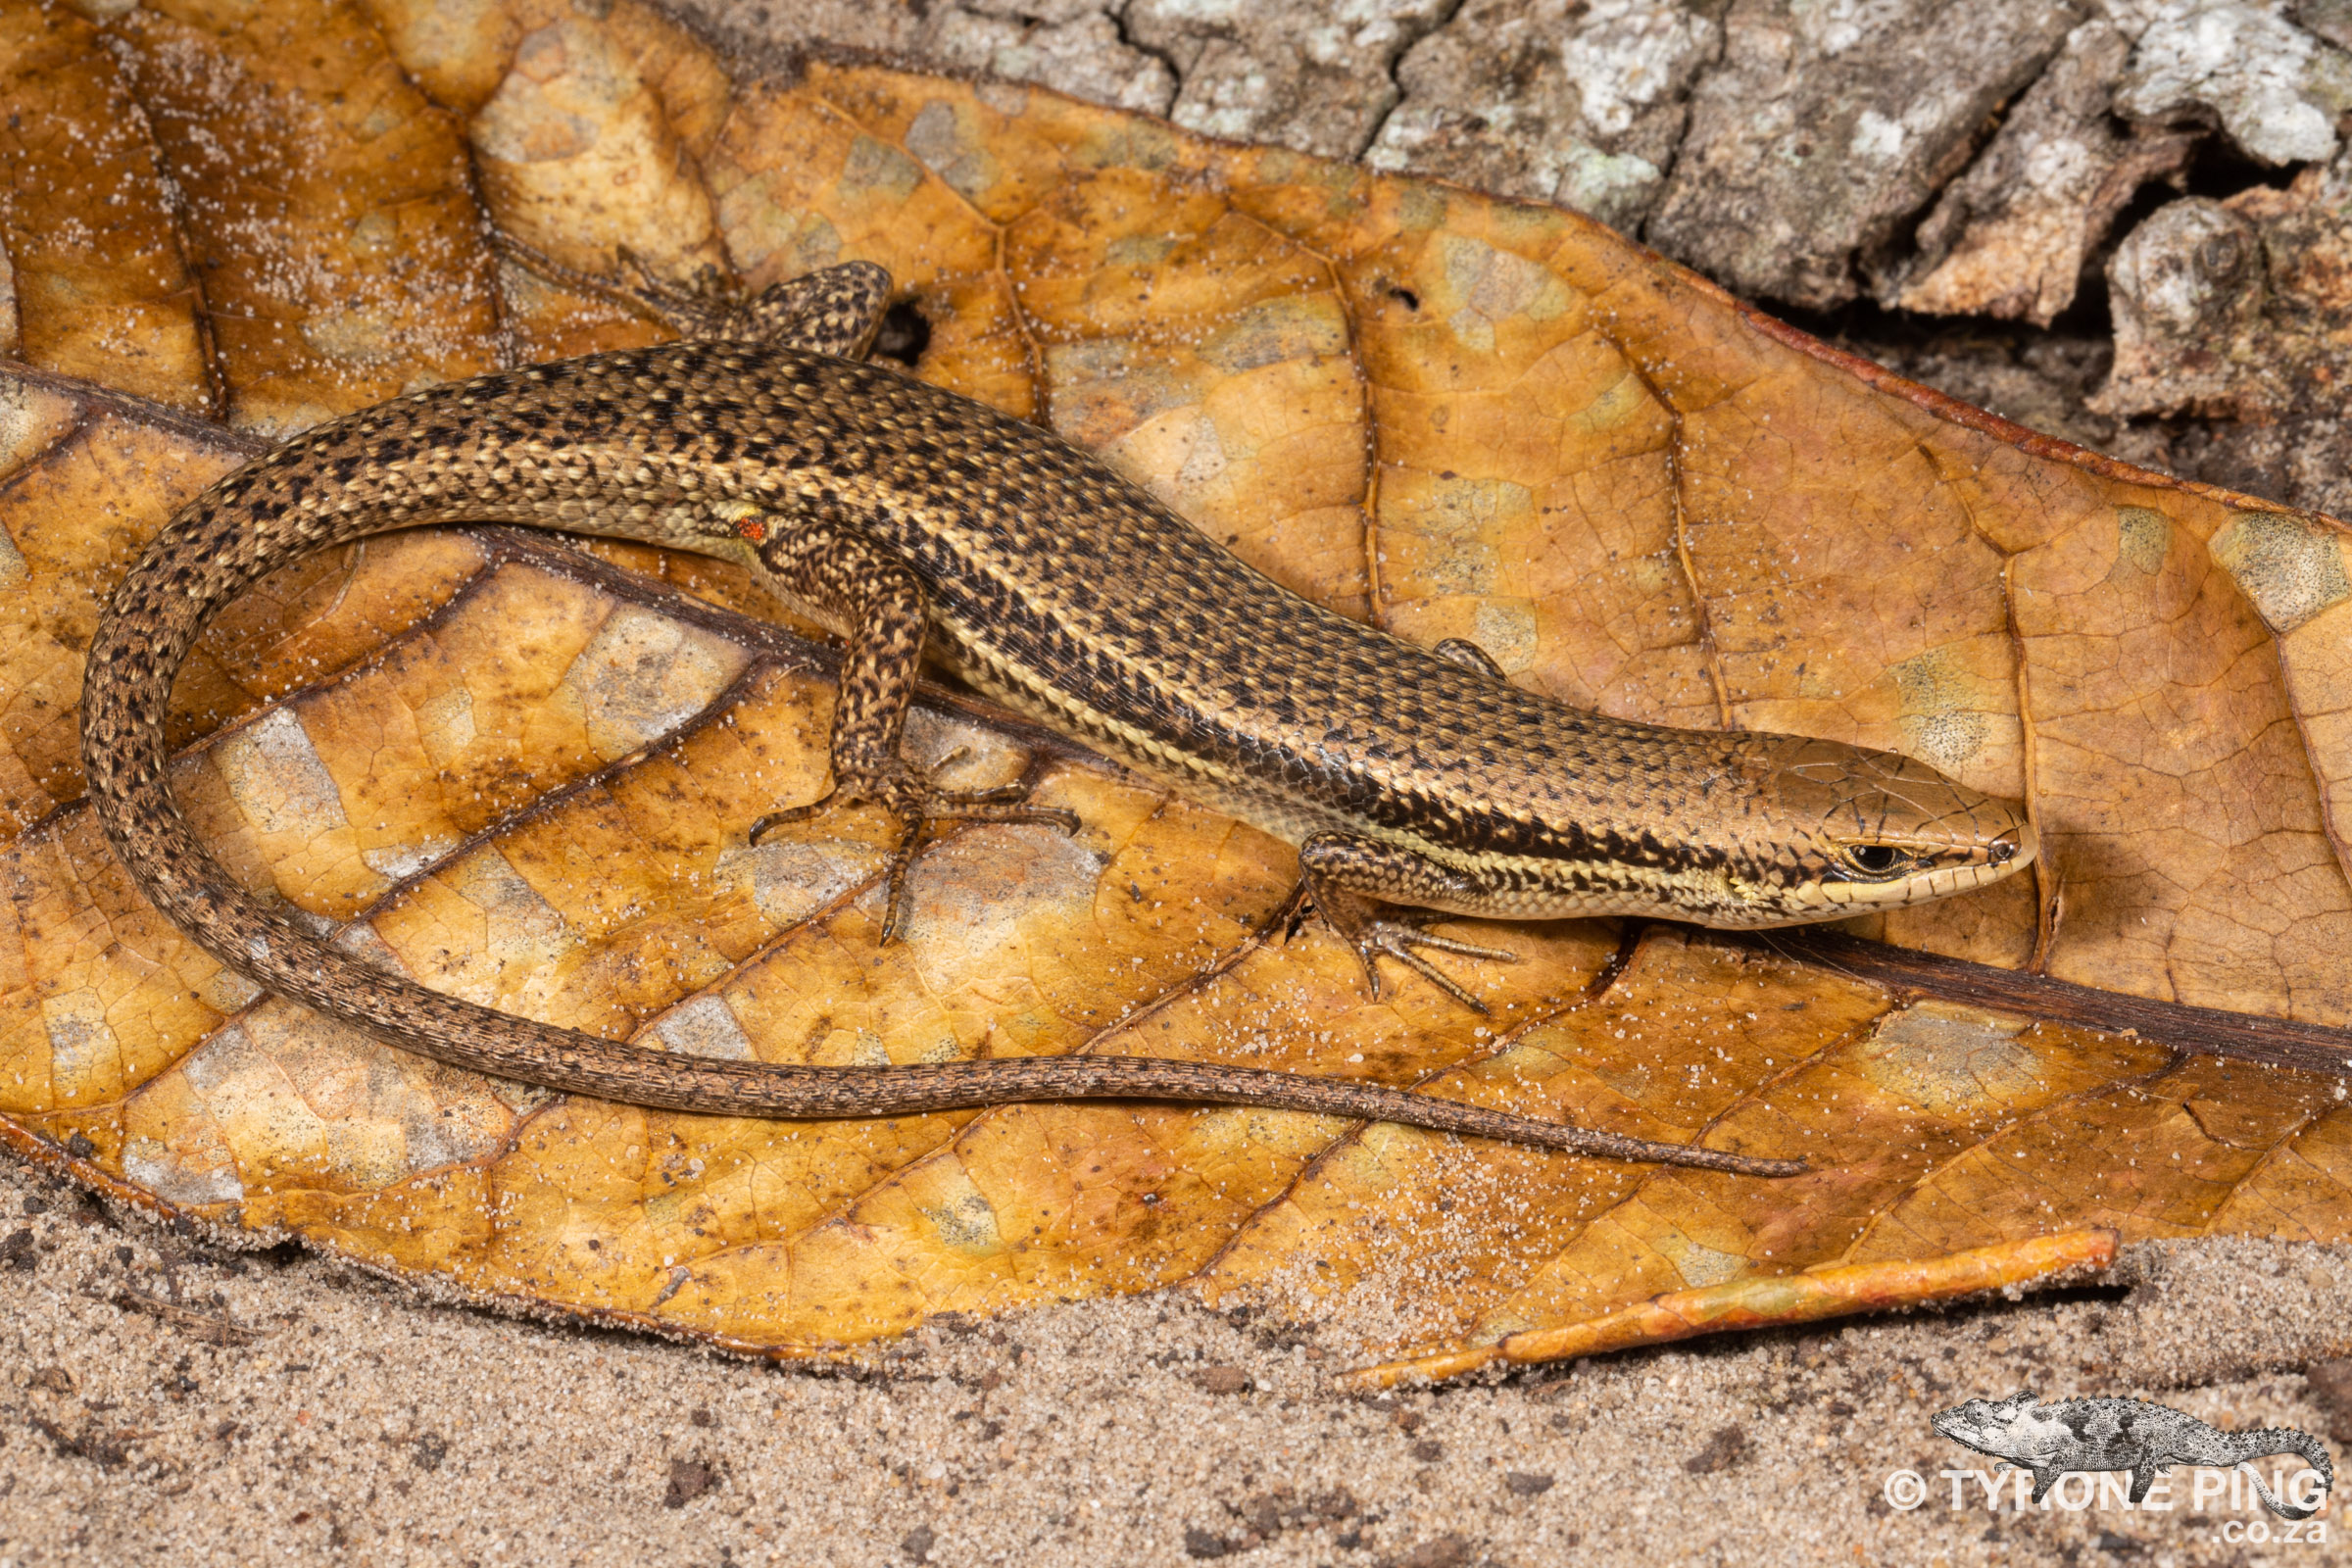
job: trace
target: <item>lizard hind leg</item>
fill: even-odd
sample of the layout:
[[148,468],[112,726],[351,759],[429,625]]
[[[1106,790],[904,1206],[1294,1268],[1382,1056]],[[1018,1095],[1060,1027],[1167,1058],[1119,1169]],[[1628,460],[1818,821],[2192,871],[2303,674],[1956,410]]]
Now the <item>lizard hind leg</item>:
[[920,769],[903,756],[905,716],[918,678],[928,623],[925,594],[918,578],[900,562],[847,524],[817,521],[768,532],[758,556],[779,591],[817,610],[849,631],[829,738],[832,787],[815,802],[770,813],[754,824],[749,839],[757,846],[773,830],[834,806],[879,805],[899,826],[886,858],[887,906],[880,941],[889,943],[904,925],[908,872],[929,823],[956,819],[1041,824],[1075,833],[1079,820],[1068,810],[1028,806],[1021,786],[965,791],[940,790],[934,775],[957,760],[954,755],[932,767]]
[[890,302],[892,274],[877,264],[859,261],[827,268],[737,297],[719,334],[729,339],[769,342],[851,360],[862,360],[870,349]]
[[[1382,993],[1376,960],[1384,955],[1405,965],[1462,1004],[1484,1015],[1491,1009],[1423,956],[1421,949],[1502,962],[1516,961],[1516,954],[1432,934],[1420,922],[1444,917],[1440,910],[1408,906],[1480,902],[1483,892],[1472,878],[1397,846],[1342,833],[1328,832],[1311,835],[1299,849],[1300,868],[1311,899],[1324,919],[1354,950],[1375,999]],[[1379,912],[1382,905],[1406,906],[1385,915]]]
[[615,254],[636,278],[635,284],[619,284],[570,267],[510,235],[494,233],[493,248],[514,265],[560,286],[590,294],[696,341],[773,343],[847,359],[863,359],[880,327],[892,288],[891,273],[876,263],[858,261],[835,265],[751,292],[709,263],[681,281],[660,277],[639,255],[623,246]]

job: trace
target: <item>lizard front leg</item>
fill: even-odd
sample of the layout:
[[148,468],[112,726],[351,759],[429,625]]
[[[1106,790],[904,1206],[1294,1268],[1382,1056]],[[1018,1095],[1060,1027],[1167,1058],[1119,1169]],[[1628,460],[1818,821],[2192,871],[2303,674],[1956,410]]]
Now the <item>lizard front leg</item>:
[[1079,823],[1071,811],[1023,805],[1020,784],[980,791],[943,791],[902,755],[905,716],[917,682],[928,623],[925,591],[914,573],[853,527],[833,521],[784,525],[760,541],[757,554],[778,591],[845,631],[847,639],[830,735],[831,789],[815,802],[763,816],[750,831],[755,846],[776,826],[804,819],[827,805],[878,804],[898,821],[900,831],[886,861],[888,903],[880,940],[888,944],[903,924],[907,872],[928,824],[944,818],[1047,824],[1074,833]]
[[[930,822],[957,818],[1049,824],[1074,833],[1078,819],[1066,810],[1027,807],[1020,785],[978,791],[944,791],[905,760],[902,749],[906,711],[917,683],[928,623],[926,596],[915,575],[853,527],[837,521],[799,522],[747,509],[733,523],[780,595],[845,634],[847,639],[829,743],[832,787],[814,803],[769,813],[755,823],[748,837],[757,846],[774,828],[805,819],[828,805],[878,804],[896,819],[900,830],[886,860],[887,907],[879,941],[889,943],[903,925],[907,875]],[[694,339],[769,342],[848,359],[863,358],[879,326],[892,285],[888,270],[870,262],[848,262],[749,293],[709,266],[683,284],[662,280],[626,249],[619,257],[638,276],[636,287],[620,286],[573,270],[510,237],[500,236],[500,248],[517,264],[561,283],[596,294]]]
[[[1309,895],[1326,921],[1356,953],[1374,997],[1381,995],[1376,959],[1384,954],[1406,965],[1459,1002],[1483,1014],[1490,1009],[1421,955],[1423,949],[1501,961],[1515,961],[1516,954],[1428,933],[1417,922],[1442,916],[1429,906],[1474,906],[1488,901],[1490,893],[1474,876],[1443,865],[1401,847],[1354,835],[1326,832],[1310,836],[1299,849],[1299,864]],[[1387,917],[1378,912],[1383,905],[1416,907]]]

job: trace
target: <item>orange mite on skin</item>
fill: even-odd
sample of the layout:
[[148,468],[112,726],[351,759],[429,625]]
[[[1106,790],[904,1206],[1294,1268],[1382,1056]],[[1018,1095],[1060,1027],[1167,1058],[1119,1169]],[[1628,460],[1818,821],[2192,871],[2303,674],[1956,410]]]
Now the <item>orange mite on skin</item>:
[[741,538],[756,545],[764,542],[767,530],[764,520],[756,516],[741,518],[735,524],[735,530]]

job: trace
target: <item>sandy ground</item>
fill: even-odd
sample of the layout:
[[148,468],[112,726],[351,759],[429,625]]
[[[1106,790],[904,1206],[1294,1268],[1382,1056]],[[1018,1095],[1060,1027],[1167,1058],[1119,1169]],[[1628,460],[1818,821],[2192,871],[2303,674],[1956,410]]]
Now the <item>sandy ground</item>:
[[[2300,1369],[2352,1344],[2352,1250],[2230,1241],[2132,1248],[2109,1284],[2043,1297],[1634,1352],[1480,1383],[1369,1399],[1330,1394],[1326,1379],[1349,1354],[1323,1331],[1211,1312],[1182,1295],[1065,1306],[926,1331],[848,1368],[783,1368],[619,1333],[515,1319],[416,1294],[292,1247],[248,1253],[101,1204],[49,1173],[0,1163],[0,1568],[59,1563],[662,1564],[1354,1564],[1432,1568],[1560,1563],[2308,1563],[2350,1560],[2326,1510],[2327,1543],[2290,1542],[2244,1489],[2199,1497],[2193,1471],[2176,1473],[2169,1511],[2127,1510],[2115,1494],[2083,1507],[1986,1511],[1984,1483],[1940,1474],[1988,1467],[1929,1428],[1931,1411],[1976,1395],[2140,1393],[2224,1426],[2352,1430],[2352,1409],[2328,1409]],[[1888,1478],[1905,1469],[1926,1482],[1924,1506],[1889,1506]]]

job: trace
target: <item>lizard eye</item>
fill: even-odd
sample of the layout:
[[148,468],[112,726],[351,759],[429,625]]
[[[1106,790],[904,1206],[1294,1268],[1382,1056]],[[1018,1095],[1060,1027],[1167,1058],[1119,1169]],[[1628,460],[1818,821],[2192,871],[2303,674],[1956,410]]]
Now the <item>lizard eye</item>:
[[1883,875],[1895,870],[1904,862],[1905,857],[1892,847],[1881,844],[1867,844],[1847,847],[1846,858],[1855,868],[1869,875]]

